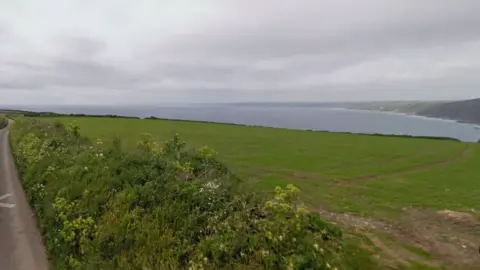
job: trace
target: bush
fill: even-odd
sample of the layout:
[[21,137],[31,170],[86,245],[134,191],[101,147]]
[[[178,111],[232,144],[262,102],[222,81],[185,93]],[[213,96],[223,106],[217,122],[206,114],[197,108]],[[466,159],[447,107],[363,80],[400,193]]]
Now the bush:
[[120,140],[111,147],[104,146],[100,139],[94,142],[82,137],[76,124],[65,126],[26,118],[18,118],[11,131],[14,154],[29,201],[34,209],[54,269],[308,269],[341,269],[345,268],[340,230],[304,208],[297,198],[298,189],[291,185],[284,188],[277,187],[273,198],[265,198],[252,192],[221,163],[215,159],[215,152],[207,147],[191,150],[186,149],[184,143],[177,136],[161,145],[150,135],[146,134],[134,152],[122,152]]
[[5,116],[1,115],[0,116],[0,129],[2,129],[8,126],[8,120]]

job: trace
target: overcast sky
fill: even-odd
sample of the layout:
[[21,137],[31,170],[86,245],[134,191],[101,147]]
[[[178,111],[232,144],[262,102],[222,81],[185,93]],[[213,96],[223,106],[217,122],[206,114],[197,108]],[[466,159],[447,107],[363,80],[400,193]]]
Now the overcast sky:
[[324,101],[458,99],[480,97],[480,0],[334,0],[191,0],[77,0],[2,0],[0,4],[0,104],[108,104],[113,103],[138,104],[234,101]]

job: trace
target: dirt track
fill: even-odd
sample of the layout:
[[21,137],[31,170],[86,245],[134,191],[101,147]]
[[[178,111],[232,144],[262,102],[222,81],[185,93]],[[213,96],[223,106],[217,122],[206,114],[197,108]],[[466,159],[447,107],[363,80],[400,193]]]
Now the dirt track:
[[0,269],[11,270],[40,270],[49,269],[48,262],[41,236],[36,226],[36,222],[21,185],[18,176],[11,154],[8,141],[8,129],[0,130]]
[[345,181],[362,182],[377,179],[375,178],[388,176],[389,177],[397,176],[424,171],[438,167],[444,166],[465,158],[470,154],[473,148],[467,145],[462,151],[457,154],[452,156],[445,159],[440,160],[424,164],[417,165],[407,169],[392,172],[388,173],[364,176],[347,180]]

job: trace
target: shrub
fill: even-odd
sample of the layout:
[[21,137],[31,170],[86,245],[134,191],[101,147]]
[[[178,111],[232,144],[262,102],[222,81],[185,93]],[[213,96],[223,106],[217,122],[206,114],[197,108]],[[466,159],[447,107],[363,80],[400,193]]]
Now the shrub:
[[5,116],[1,115],[0,116],[0,129],[2,129],[6,127],[7,125],[8,127],[8,120]]
[[342,234],[338,228],[320,218],[318,214],[307,211],[298,199],[298,189],[291,185],[284,188],[277,187],[273,198],[265,198],[252,192],[220,162],[215,159],[215,152],[207,147],[189,150],[177,135],[163,144],[159,144],[151,135],[146,134],[134,152],[122,152],[120,140],[109,148],[99,140],[94,142],[82,137],[76,125],[69,125],[67,130],[61,125],[25,118],[18,118],[11,131],[14,154],[29,201],[34,209],[54,269],[250,269],[254,268],[275,269],[341,269],[345,267],[342,246]]

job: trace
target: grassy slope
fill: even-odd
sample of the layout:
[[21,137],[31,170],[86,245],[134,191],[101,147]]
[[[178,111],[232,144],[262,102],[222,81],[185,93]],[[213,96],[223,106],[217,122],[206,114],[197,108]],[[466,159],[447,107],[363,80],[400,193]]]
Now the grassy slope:
[[242,176],[250,178],[257,187],[263,189],[270,189],[275,186],[293,183],[300,187],[305,200],[312,206],[337,212],[353,212],[363,216],[377,218],[383,220],[399,220],[404,208],[411,206],[432,211],[446,208],[459,211],[468,211],[480,205],[478,182],[479,178],[477,167],[480,162],[480,145],[448,141],[383,137],[303,131],[175,121],[92,118],[51,118],[65,122],[76,121],[81,128],[82,133],[89,137],[110,140],[115,136],[121,137],[126,148],[133,149],[143,133],[152,133],[163,141],[176,132],[193,146],[207,145],[218,151],[220,158],[232,166],[233,170]]

